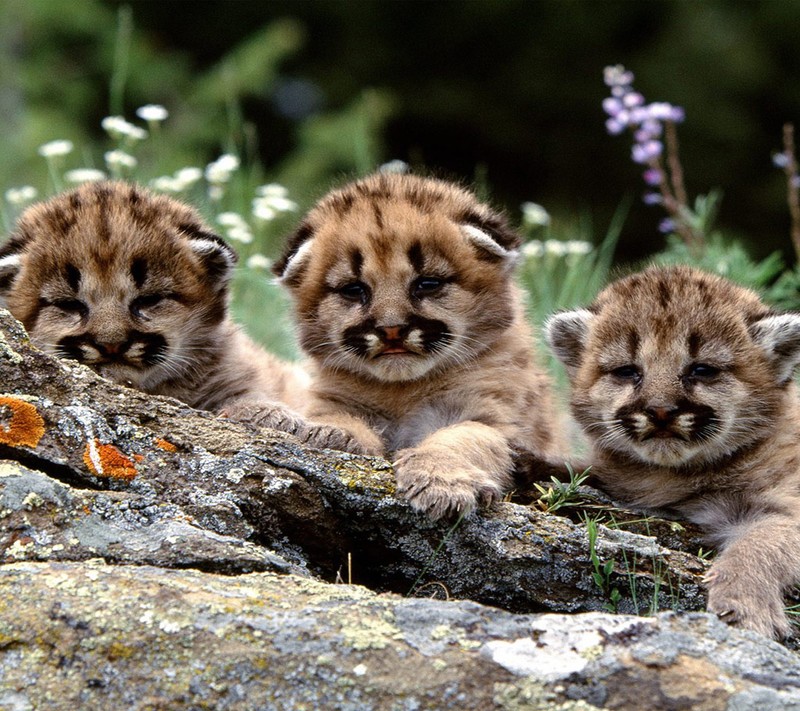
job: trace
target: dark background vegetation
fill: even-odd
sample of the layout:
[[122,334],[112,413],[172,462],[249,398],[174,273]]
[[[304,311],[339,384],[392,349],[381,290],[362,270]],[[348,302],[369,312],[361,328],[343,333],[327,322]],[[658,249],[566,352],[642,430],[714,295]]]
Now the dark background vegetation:
[[[122,110],[129,118],[142,103],[164,103],[171,111],[170,122],[187,137],[184,158],[200,165],[226,148],[216,127],[238,125],[239,139],[270,174],[279,175],[304,207],[335,181],[395,157],[443,175],[478,182],[517,219],[521,201],[543,203],[564,227],[590,216],[600,236],[625,195],[635,196],[618,248],[621,260],[639,259],[663,246],[658,209],[641,204],[640,169],[631,162],[629,136],[608,137],[604,129],[602,69],[606,64],[623,63],[636,74],[636,86],[649,101],[669,101],[684,107],[688,118],[680,127],[681,153],[691,196],[720,186],[724,192],[719,224],[729,233],[744,239],[755,256],[781,248],[791,260],[783,175],[771,165],[770,154],[779,149],[782,123],[800,120],[800,3],[795,0],[499,0],[439,1],[135,0],[129,3],[134,27]],[[54,137],[101,142],[100,118],[116,111],[109,103],[120,2],[116,0],[4,0],[1,15],[0,109],[5,134],[0,175],[6,184],[25,183],[36,170],[35,146]],[[248,72],[225,74],[224,67],[237,52],[248,55]],[[363,121],[362,141],[351,144],[336,149],[335,141]]]

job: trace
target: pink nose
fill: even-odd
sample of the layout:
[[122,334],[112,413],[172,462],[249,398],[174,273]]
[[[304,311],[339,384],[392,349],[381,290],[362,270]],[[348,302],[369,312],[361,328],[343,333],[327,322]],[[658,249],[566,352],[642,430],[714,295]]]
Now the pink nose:
[[674,415],[677,411],[677,408],[668,406],[654,406],[646,408],[645,411],[653,422],[660,423],[666,423],[672,420]]
[[378,329],[383,332],[384,337],[386,340],[393,341],[400,340],[401,336],[402,326],[389,326]]

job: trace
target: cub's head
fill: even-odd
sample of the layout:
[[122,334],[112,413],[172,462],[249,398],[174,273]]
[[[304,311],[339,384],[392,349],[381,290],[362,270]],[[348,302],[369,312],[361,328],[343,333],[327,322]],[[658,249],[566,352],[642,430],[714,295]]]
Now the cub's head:
[[168,197],[152,194],[134,185],[121,182],[91,183],[28,208],[21,216],[9,240],[0,247],[0,303],[25,325],[34,343],[51,354],[77,359],[112,380],[147,390],[168,379],[188,373],[206,348],[208,335],[226,316],[227,286],[236,257],[230,248],[204,225],[195,211]]
[[376,174],[329,193],[311,210],[293,236],[274,270],[293,297],[302,347],[324,368],[343,370],[385,382],[410,381],[467,361],[488,347],[512,321],[514,305],[510,277],[520,239],[507,225],[504,219],[465,190],[451,183],[409,175]]
[[554,315],[545,326],[548,342],[567,370],[572,384],[572,408],[577,419],[597,448],[626,455],[647,464],[680,467],[716,461],[765,436],[777,425],[783,394],[800,359],[800,314],[773,314],[754,293],[722,279],[687,267],[653,268],[620,280],[607,287],[588,309]]

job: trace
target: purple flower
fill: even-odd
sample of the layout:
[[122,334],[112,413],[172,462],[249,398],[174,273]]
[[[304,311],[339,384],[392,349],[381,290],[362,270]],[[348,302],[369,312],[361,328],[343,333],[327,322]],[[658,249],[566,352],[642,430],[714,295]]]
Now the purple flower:
[[664,218],[659,224],[658,228],[661,233],[668,234],[674,232],[676,228],[675,222],[669,218]]
[[606,66],[604,72],[604,80],[607,86],[612,87],[625,86],[629,86],[632,84],[634,77],[633,73],[625,70],[624,65]]
[[654,158],[658,157],[661,154],[663,147],[660,141],[651,140],[641,144],[635,144],[632,148],[632,158],[636,163],[645,164]]
[[612,135],[618,135],[624,131],[627,126],[627,124],[621,122],[615,118],[609,118],[605,123],[608,133]]
[[655,102],[645,107],[651,119],[658,121],[667,121],[680,122],[684,120],[685,116],[685,112],[681,107],[677,107],[665,102]]
[[640,128],[634,132],[634,138],[635,142],[641,144],[651,140],[657,136],[648,131],[644,129]]
[[646,184],[653,187],[660,185],[664,178],[664,175],[662,171],[654,168],[647,169],[643,173],[643,178]]
[[648,205],[655,205],[660,204],[664,201],[662,197],[659,193],[653,192],[645,192],[642,198],[644,203]]
[[608,97],[603,100],[602,104],[604,111],[612,117],[616,117],[623,108],[623,103],[619,99],[612,97]]
[[784,168],[788,166],[790,161],[788,155],[785,153],[774,153],[772,156],[772,161],[774,166],[780,168]]
[[644,104],[644,99],[643,95],[637,92],[631,91],[624,95],[622,99],[623,103],[626,107],[631,108],[638,107]]
[[649,133],[655,137],[662,135],[662,124],[659,122],[651,119],[647,119],[641,123],[641,129]]

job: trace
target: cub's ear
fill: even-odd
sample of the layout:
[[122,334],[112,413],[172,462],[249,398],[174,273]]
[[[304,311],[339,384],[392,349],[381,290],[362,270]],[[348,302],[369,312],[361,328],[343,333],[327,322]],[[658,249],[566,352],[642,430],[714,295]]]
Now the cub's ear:
[[555,314],[546,321],[544,328],[545,337],[550,347],[559,360],[563,363],[570,377],[574,375],[580,366],[583,352],[591,323],[595,317],[593,313],[584,309]]
[[273,264],[272,271],[283,285],[292,287],[298,284],[309,259],[314,241],[314,231],[309,223],[304,222],[287,238],[286,247],[280,258]]
[[22,259],[22,252],[23,242],[11,239],[0,248],[0,305],[9,292],[12,284],[15,278],[21,269]]
[[182,231],[188,239],[188,245],[198,256],[205,267],[212,282],[221,286],[227,285],[233,275],[233,271],[238,260],[236,252],[227,244],[223,238],[196,225],[182,225]]
[[485,252],[506,262],[509,267],[515,264],[519,256],[520,236],[511,228],[503,217],[487,209],[486,213],[470,212],[460,221],[460,227],[462,232],[473,245]]
[[505,262],[509,268],[515,264],[519,256],[519,252],[513,249],[511,250],[507,249],[495,241],[485,232],[471,225],[461,225],[460,228],[462,232],[471,243],[482,251]]
[[792,378],[794,370],[800,362],[800,314],[792,313],[787,313],[767,316],[753,323],[749,327],[750,334],[754,340],[764,351],[775,368],[777,383],[785,383]]

